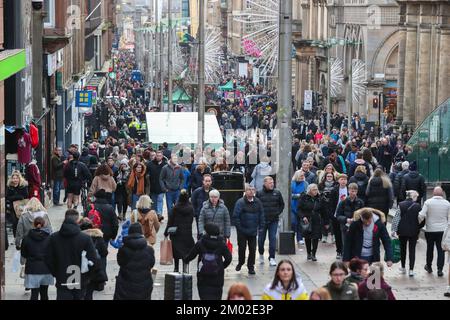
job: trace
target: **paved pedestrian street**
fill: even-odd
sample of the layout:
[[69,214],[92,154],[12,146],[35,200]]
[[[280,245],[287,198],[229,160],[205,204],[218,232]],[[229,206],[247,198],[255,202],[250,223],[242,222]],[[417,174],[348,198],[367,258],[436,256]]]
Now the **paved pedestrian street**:
[[[416,259],[416,275],[413,279],[399,273],[399,264],[395,264],[392,268],[387,268],[385,277],[388,284],[390,284],[397,299],[408,300],[444,300],[443,292],[446,288],[447,270],[444,271],[444,277],[438,279],[436,272],[430,275],[423,268],[425,260],[426,244],[425,239],[420,239],[417,244]],[[277,261],[284,259],[290,259],[295,265],[296,271],[299,273],[308,292],[327,283],[329,268],[335,257],[335,245],[330,243],[324,244],[320,243],[317,255],[318,262],[306,261],[306,250],[298,251],[296,255],[283,256],[277,255]],[[223,299],[226,299],[228,289],[234,282],[242,282],[246,284],[255,299],[260,299],[265,286],[272,281],[276,267],[270,267],[268,261],[268,241],[266,241],[266,263],[260,266],[257,252],[255,269],[257,275],[248,275],[245,264],[240,272],[234,271],[238,261],[236,231],[232,226],[233,262],[225,271],[225,281],[223,295]],[[6,300],[26,300],[30,299],[30,293],[24,291],[23,280],[19,277],[19,273],[12,273],[12,260],[15,249],[11,245],[6,254]],[[164,274],[173,271],[173,266],[163,266],[159,264],[159,244],[164,237],[163,233],[167,222],[167,213],[158,234],[158,240],[155,246],[155,254],[156,262],[155,267],[158,271],[155,280],[152,296],[152,300],[164,300]],[[115,279],[119,270],[116,257],[118,250],[110,246],[109,250],[107,270],[109,280],[103,292],[94,292],[94,300],[113,300],[115,285]],[[49,208],[49,216],[56,231],[63,221],[65,206],[58,206]],[[189,266],[190,272],[194,274],[193,295],[194,300],[199,300],[196,284],[196,264],[194,259]],[[49,299],[56,300],[56,290],[54,286],[49,289]],[[10,234],[10,243],[14,240]],[[195,225],[192,230],[196,232]]]

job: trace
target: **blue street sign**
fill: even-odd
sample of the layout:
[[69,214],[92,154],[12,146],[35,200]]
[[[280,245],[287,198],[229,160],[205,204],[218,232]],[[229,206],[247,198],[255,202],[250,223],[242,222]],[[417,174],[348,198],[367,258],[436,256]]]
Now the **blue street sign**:
[[93,102],[93,98],[92,91],[76,91],[76,101],[75,103],[76,107],[88,107],[88,108],[92,107]]

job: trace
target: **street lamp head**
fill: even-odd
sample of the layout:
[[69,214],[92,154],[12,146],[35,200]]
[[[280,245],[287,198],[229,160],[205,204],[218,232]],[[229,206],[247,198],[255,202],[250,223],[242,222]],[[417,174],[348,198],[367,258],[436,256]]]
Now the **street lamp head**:
[[43,7],[43,1],[45,0],[32,0],[32,6],[34,10],[41,10]]

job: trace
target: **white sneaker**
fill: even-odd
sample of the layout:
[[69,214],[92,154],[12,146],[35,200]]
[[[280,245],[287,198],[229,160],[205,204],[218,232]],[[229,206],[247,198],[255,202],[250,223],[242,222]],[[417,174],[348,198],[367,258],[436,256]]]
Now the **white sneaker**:
[[320,242],[324,243],[327,243],[327,237],[322,237],[322,241]]
[[335,238],[334,234],[331,238],[331,243],[334,244],[335,242]]
[[413,270],[409,270],[409,277],[414,277],[415,275],[414,271]]
[[270,266],[277,266],[277,263],[275,259],[274,258],[270,258],[269,262]]
[[399,271],[401,274],[406,274],[406,269],[401,267],[400,266]]
[[265,263],[264,259],[264,255],[260,255],[259,258],[260,264],[264,264]]
[[305,245],[305,244],[304,240],[301,240],[297,243],[300,245]]

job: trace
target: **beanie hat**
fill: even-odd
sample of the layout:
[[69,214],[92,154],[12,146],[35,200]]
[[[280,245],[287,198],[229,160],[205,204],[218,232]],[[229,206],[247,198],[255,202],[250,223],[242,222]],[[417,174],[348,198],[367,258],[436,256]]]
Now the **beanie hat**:
[[128,159],[125,158],[120,161],[120,165],[124,165],[123,164],[127,166],[128,168]]
[[106,197],[106,191],[103,189],[101,189],[97,191],[94,195],[95,198],[98,199],[105,199]]
[[409,166],[409,170],[412,171],[416,171],[417,169],[417,165],[416,161],[412,161]]
[[218,236],[220,234],[220,230],[219,228],[216,224],[212,223],[207,223],[204,228],[206,233],[211,236]]
[[138,234],[143,235],[142,227],[141,227],[140,223],[134,223],[130,225],[128,232],[129,236],[131,234]]

